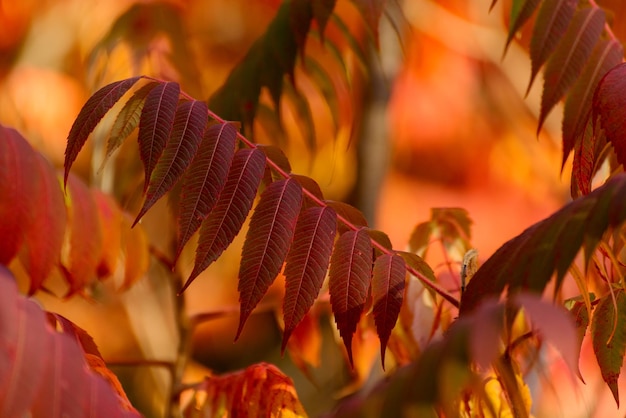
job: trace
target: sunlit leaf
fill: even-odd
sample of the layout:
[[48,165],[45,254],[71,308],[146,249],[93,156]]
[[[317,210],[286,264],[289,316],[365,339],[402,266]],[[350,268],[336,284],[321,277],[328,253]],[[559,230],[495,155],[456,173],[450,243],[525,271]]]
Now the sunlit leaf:
[[113,274],[116,270],[118,259],[121,253],[122,229],[122,215],[121,211],[117,206],[113,198],[98,190],[93,190],[92,192],[97,208],[97,212],[99,216],[102,234],[102,255],[97,268],[97,273],[98,277],[103,278]]

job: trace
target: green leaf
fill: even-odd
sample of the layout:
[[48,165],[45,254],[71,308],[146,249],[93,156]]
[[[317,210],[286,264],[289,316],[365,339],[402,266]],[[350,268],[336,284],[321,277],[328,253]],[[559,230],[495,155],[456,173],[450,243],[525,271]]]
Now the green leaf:
[[624,360],[624,355],[626,351],[626,295],[622,289],[615,293],[615,301],[611,294],[603,297],[594,312],[591,325],[592,329],[592,339],[594,351],[600,367],[603,379],[609,387],[619,408],[619,396],[617,383],[622,365]]

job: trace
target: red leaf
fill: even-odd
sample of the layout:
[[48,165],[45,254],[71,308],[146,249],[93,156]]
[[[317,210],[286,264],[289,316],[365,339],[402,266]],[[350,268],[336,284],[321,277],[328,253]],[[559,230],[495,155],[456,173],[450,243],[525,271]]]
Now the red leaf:
[[313,16],[318,26],[320,36],[323,42],[324,36],[324,31],[328,21],[333,12],[334,8],[335,8],[336,0],[317,0],[312,2],[312,6]]
[[149,92],[160,84],[156,82],[150,82],[137,90],[125,104],[121,111],[118,114],[112,127],[110,135],[107,142],[106,154],[103,163],[110,157],[112,153],[120,147],[123,142],[139,124],[140,119],[140,115],[144,107],[145,100]]
[[263,153],[256,149],[243,149],[236,152],[224,187],[214,208],[203,223],[200,229],[198,246],[196,252],[194,269],[180,292],[184,291],[194,279],[214,261],[218,258],[221,253],[226,249],[240,230],[251,208],[264,172],[266,159]]
[[623,51],[621,44],[615,40],[611,39],[598,42],[582,74],[568,95],[565,104],[562,130],[563,134],[563,156],[562,165],[564,165],[572,149],[577,146],[577,142],[583,135],[591,114],[593,94],[601,78],[613,67],[617,65],[622,61]]
[[574,157],[573,161],[571,186],[573,198],[578,197],[579,194],[586,195],[590,193],[594,166],[594,148],[595,136],[592,131],[593,127],[589,127],[582,136],[582,138],[577,141],[574,152]]
[[95,277],[96,269],[100,261],[102,252],[102,233],[97,206],[89,189],[77,178],[70,175],[67,182],[70,197],[67,201],[68,217],[68,227],[66,234],[65,248],[62,252],[61,262],[67,271],[67,279],[70,286],[70,294],[82,289]]
[[390,334],[396,323],[402,303],[404,294],[406,270],[406,266],[403,258],[398,255],[393,254],[383,254],[377,258],[374,264],[372,281],[373,313],[377,331],[381,342],[381,353],[382,365],[384,369],[385,351]]
[[168,141],[173,124],[180,93],[180,88],[177,82],[165,82],[152,89],[147,95],[140,119],[139,126],[138,138],[140,157],[144,165],[145,172],[144,191],[147,190],[154,169]]
[[[325,203],[330,207],[337,213],[338,217],[342,217],[349,222],[358,227],[362,226],[366,227],[368,226],[367,221],[364,216],[362,212],[354,207],[348,204],[343,202],[327,200]],[[346,232],[350,229],[339,219],[338,229],[340,233]]]
[[214,207],[225,184],[235,151],[235,143],[237,136],[237,132],[234,126],[228,123],[224,123],[210,126],[206,131],[197,153],[189,168],[183,176],[180,208],[178,249],[176,255],[176,259],[190,237],[196,232],[205,218]]
[[289,25],[298,46],[301,57],[304,57],[304,48],[306,43],[306,39],[308,34],[313,16],[312,2],[308,0],[295,0],[291,2],[289,10]]
[[554,54],[550,58],[546,66],[541,107],[538,126],[539,131],[546,117],[554,106],[574,83],[582,71],[596,44],[603,29],[605,21],[604,12],[598,7],[580,9],[575,15],[568,29]]
[[29,293],[31,295],[40,288],[43,281],[48,277],[54,266],[59,264],[64,236],[68,221],[63,193],[55,171],[50,163],[41,154],[36,154],[31,169],[31,176],[38,179],[37,189],[34,195],[38,203],[32,207],[33,217],[27,228],[25,239],[25,247],[20,254],[20,259],[26,270],[31,281]]
[[531,320],[533,328],[539,331],[540,336],[546,341],[553,345],[560,353],[571,372],[575,373],[578,377],[582,379],[578,364],[580,353],[580,348],[575,323],[570,313],[564,308],[542,300],[540,296],[527,293],[521,293],[515,296],[514,300],[522,306]]
[[626,64],[623,63],[611,69],[602,79],[594,95],[593,102],[594,123],[599,116],[601,125],[605,132],[608,140],[612,143],[619,163],[626,164],[626,93]]
[[623,290],[615,291],[615,302],[610,294],[603,297],[594,312],[591,325],[592,335],[592,341],[595,354],[598,361],[603,379],[609,387],[619,408],[618,380],[623,363],[626,350],[626,295]]
[[280,271],[291,244],[302,200],[302,189],[296,180],[290,179],[284,179],[270,184],[261,195],[260,200],[251,218],[250,225],[243,247],[239,276],[238,288],[240,295],[240,321],[235,340],[239,337],[247,318],[265,294]]
[[540,0],[525,0],[522,5],[520,2],[514,2],[511,11],[511,20],[509,24],[509,30],[505,46],[505,53],[514,37],[521,28],[528,20],[536,9],[540,2]]
[[133,227],[152,206],[159,199],[172,188],[190,164],[199,147],[207,121],[207,106],[205,102],[195,100],[183,102],[176,110],[172,132],[162,155],[159,159],[151,176],[144,204],[133,224]]
[[362,228],[356,231],[349,231],[341,235],[336,244],[335,249],[331,257],[331,263],[329,273],[329,281],[330,301],[335,320],[349,357],[350,363],[353,364],[352,351],[352,338],[364,308],[371,279],[372,267],[372,249],[371,242],[366,230]]
[[295,231],[295,238],[287,258],[284,272],[286,283],[285,295],[283,303],[283,313],[285,326],[282,345],[283,352],[292,332],[312,306],[319,293],[327,271],[336,231],[336,214],[330,207],[312,207],[303,211],[299,216]]
[[552,53],[556,47],[559,41],[564,34],[574,14],[578,0],[554,0],[552,1],[544,1],[541,6],[532,32],[530,48],[531,62],[531,77],[528,88],[529,91],[540,68]]
[[33,210],[38,207],[36,194],[37,178],[31,175],[32,167],[36,160],[35,153],[29,144],[16,130],[0,125],[0,203],[0,257],[0,264],[8,264],[18,253],[29,228],[29,225],[34,218]]
[[52,329],[40,307],[35,303],[18,295],[14,277],[4,267],[0,266],[0,416],[7,417],[27,416],[60,418],[67,416],[77,416],[138,417],[139,415],[128,402],[119,397],[111,386],[88,368],[81,345],[88,352],[98,352],[89,342],[90,336],[66,320],[61,323],[61,333]]
[[134,77],[128,79],[112,83],[102,88],[89,98],[81,110],[70,130],[65,155],[65,162],[64,183],[67,183],[69,171],[79,152],[85,143],[89,135],[104,116],[119,100],[141,77]]

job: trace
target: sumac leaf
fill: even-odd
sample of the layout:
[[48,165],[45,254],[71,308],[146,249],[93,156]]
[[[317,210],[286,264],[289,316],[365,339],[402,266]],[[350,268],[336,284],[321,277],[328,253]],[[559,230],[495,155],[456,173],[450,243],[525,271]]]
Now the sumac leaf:
[[146,191],[150,182],[152,173],[168,141],[174,123],[174,119],[179,98],[180,90],[178,83],[172,82],[165,82],[152,89],[147,95],[143,109],[140,116],[138,138],[140,157],[143,163],[145,172],[144,191]]
[[152,173],[146,195],[146,199],[134,223],[135,225],[153,204],[171,189],[191,163],[199,147],[207,121],[207,106],[205,102],[194,100],[181,103],[176,110],[172,133],[163,152]]
[[360,229],[356,231],[348,231],[341,235],[337,241],[331,259],[329,274],[329,287],[331,308],[338,328],[347,351],[350,362],[353,365],[352,350],[352,339],[365,306],[372,273],[372,248],[370,238],[365,229]]
[[589,121],[591,114],[593,95],[600,80],[611,68],[619,64],[623,57],[623,49],[620,43],[613,39],[599,41],[591,55],[583,72],[565,101],[564,114],[562,127],[563,143],[563,154],[562,165],[563,167],[570,153],[577,145],[577,140],[584,135],[586,126]]
[[[348,204],[343,202],[327,200],[325,203],[330,207],[336,212],[338,216],[343,217],[347,221],[358,227],[368,226],[367,221],[364,216],[363,213],[356,208]],[[339,232],[342,233],[350,229],[339,219],[339,225],[338,223]]]
[[225,184],[235,151],[235,143],[237,136],[237,131],[233,125],[228,123],[211,125],[207,129],[197,152],[189,168],[183,176],[178,230],[179,236],[178,240],[177,259],[184,246],[190,238],[199,228],[202,222],[214,207]]
[[596,44],[603,29],[605,21],[605,13],[598,7],[589,7],[580,10],[576,13],[567,31],[555,52],[548,61],[545,72],[543,91],[538,126],[539,132],[547,115],[573,84],[582,71]]
[[594,123],[599,116],[601,126],[604,130],[607,138],[612,144],[616,153],[617,159],[620,164],[626,164],[626,63],[621,64],[612,68],[602,79],[599,84],[594,95],[593,102]]
[[381,344],[381,356],[383,368],[384,368],[385,354],[387,343],[398,318],[403,299],[405,284],[406,266],[403,258],[398,255],[392,254],[383,254],[377,258],[374,264],[372,281],[373,313],[377,331]]
[[600,368],[603,380],[607,383],[619,408],[618,380],[624,359],[626,348],[626,295],[622,289],[615,292],[615,302],[611,295],[604,296],[594,311],[591,326],[593,348]]
[[228,247],[241,228],[251,208],[264,172],[266,160],[265,155],[257,149],[243,149],[236,152],[229,172],[228,178],[215,206],[203,223],[200,229],[198,246],[196,252],[194,269],[180,292],[184,291],[194,279],[214,261],[218,258],[221,253]]
[[577,0],[554,0],[552,1],[544,1],[540,7],[531,37],[530,49],[531,61],[531,77],[528,88],[529,91],[538,72],[541,67],[553,52],[563,35],[564,35],[573,16],[577,5]]
[[265,294],[279,273],[290,247],[302,201],[302,190],[298,182],[292,179],[285,179],[273,183],[264,190],[251,218],[250,225],[243,247],[239,276],[238,288],[240,295],[240,318],[239,325],[235,339],[239,337],[247,318]]
[[323,35],[328,21],[333,12],[334,8],[335,8],[336,0],[317,0],[312,2],[313,17],[317,23],[320,35],[323,40]]
[[291,334],[313,304],[318,295],[327,272],[336,232],[336,214],[330,207],[311,207],[303,211],[299,216],[294,234],[295,238],[287,257],[284,273],[286,284],[285,295],[283,303],[283,314],[285,326],[282,345],[283,351]]
[[511,17],[509,25],[509,30],[506,41],[505,48],[505,53],[514,37],[521,28],[528,20],[532,15],[541,1],[539,0],[518,0],[513,2],[513,5],[511,9]]
[[79,152],[85,143],[89,135],[104,116],[119,100],[141,77],[135,77],[115,82],[108,85],[102,88],[89,98],[79,113],[70,130],[65,155],[64,168],[65,166],[64,178],[64,182],[67,183],[69,171]]

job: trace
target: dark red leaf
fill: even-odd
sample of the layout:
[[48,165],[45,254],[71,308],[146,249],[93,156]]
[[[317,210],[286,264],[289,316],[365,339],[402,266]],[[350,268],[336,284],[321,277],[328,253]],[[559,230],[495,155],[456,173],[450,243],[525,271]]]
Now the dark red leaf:
[[36,164],[36,154],[28,143],[16,130],[0,125],[0,203],[0,258],[0,264],[8,264],[19,252],[30,224],[34,217],[33,211],[38,207],[38,199],[36,195],[37,187],[37,177],[32,175],[33,164]]
[[366,302],[372,274],[372,248],[370,239],[365,229],[360,229],[356,231],[348,231],[341,235],[336,244],[335,249],[332,255],[329,273],[329,283],[330,301],[335,320],[349,357],[350,363],[353,364],[352,351],[352,337],[355,332]]
[[24,251],[20,255],[20,259],[26,270],[31,281],[29,293],[31,295],[40,288],[43,281],[48,277],[54,266],[58,265],[67,224],[67,215],[63,193],[55,171],[50,163],[41,154],[36,154],[31,169],[31,176],[38,179],[35,195],[38,203],[33,206],[33,217],[27,228]]
[[[330,207],[335,210],[338,216],[343,217],[347,221],[358,227],[364,226],[366,227],[368,226],[367,221],[361,211],[352,206],[348,204],[343,202],[327,200],[325,203]],[[338,226],[340,234],[350,229],[340,220]]]
[[[325,200],[324,199],[323,194],[319,186],[316,181],[309,177],[301,175],[291,174],[291,178],[295,179],[300,185],[304,189],[311,193],[315,197],[321,201]],[[306,207],[313,206],[318,206],[312,199],[307,196],[307,199],[302,204]]]
[[165,148],[151,176],[144,204],[133,225],[137,223],[153,204],[172,188],[190,164],[198,149],[208,120],[207,115],[208,110],[206,102],[194,100],[181,103],[176,110],[172,132]]
[[284,273],[286,284],[285,295],[283,303],[283,312],[285,327],[283,336],[282,351],[286,346],[290,336],[293,331],[313,304],[318,295],[327,272],[336,232],[336,214],[330,207],[311,207],[303,211],[299,216],[294,235],[294,241],[288,254]]
[[79,152],[85,143],[89,135],[104,116],[119,100],[141,77],[135,77],[112,83],[102,88],[89,98],[81,110],[70,130],[67,145],[65,152],[64,173],[64,182],[67,183],[69,171]]
[[578,252],[583,246],[585,258],[588,260],[600,239],[609,227],[617,227],[626,220],[626,174],[618,174],[588,195],[573,201],[548,218],[535,224],[499,248],[478,270],[469,283],[463,295],[460,313],[463,315],[476,308],[485,297],[498,296],[507,286],[510,293],[518,289],[526,289],[536,292],[542,292],[556,270],[556,280],[555,289],[558,289],[564,276]]
[[257,149],[243,149],[236,152],[229,172],[228,178],[215,206],[203,223],[200,229],[198,246],[196,252],[195,264],[192,273],[181,290],[181,292],[225,250],[240,230],[251,208],[259,186],[264,171],[266,160],[265,155]]
[[577,4],[577,0],[555,0],[551,1],[544,1],[541,6],[532,32],[530,48],[531,62],[531,77],[528,88],[529,91],[539,70],[551,54],[566,31],[569,24],[574,14]]
[[589,323],[589,313],[585,304],[583,301],[579,301],[574,303],[574,304],[570,311],[571,314],[574,319],[577,333],[577,349],[579,353],[582,346],[583,340],[587,330]]
[[406,266],[403,258],[398,255],[392,254],[383,254],[377,258],[374,264],[372,283],[373,313],[377,331],[381,342],[381,357],[384,369],[385,351],[389,338],[398,318],[403,299],[405,286]]
[[302,190],[298,182],[292,179],[285,179],[273,183],[267,187],[261,195],[260,200],[251,218],[250,225],[243,247],[239,276],[238,288],[240,295],[240,321],[235,340],[239,337],[247,318],[265,294],[279,273],[289,250],[292,240],[302,200]]
[[615,292],[615,302],[611,295],[604,296],[594,311],[591,327],[593,348],[600,368],[603,379],[609,387],[619,408],[618,380],[623,363],[626,350],[626,295],[622,289]]
[[123,142],[139,124],[140,120],[140,116],[145,104],[145,100],[149,92],[159,84],[153,81],[148,83],[137,90],[125,104],[121,111],[118,114],[112,127],[110,135],[107,142],[106,154],[103,163],[111,156],[113,152],[119,148]]
[[540,117],[539,115],[538,131],[540,130],[547,115],[566,92],[574,83],[582,71],[596,44],[603,29],[605,21],[604,11],[596,7],[590,7],[579,10],[575,15],[567,31],[555,52],[548,61],[545,72]]
[[139,145],[140,157],[144,165],[145,172],[144,191],[147,190],[154,169],[168,141],[174,123],[174,119],[179,99],[180,89],[178,83],[172,82],[165,82],[154,88],[147,94],[139,123],[138,141]]
[[310,27],[313,16],[312,3],[310,0],[294,0],[290,2],[289,19],[290,28],[297,43],[301,57],[304,57],[304,55],[306,40]]
[[606,137],[613,145],[619,164],[626,164],[626,64],[623,63],[614,67],[602,78],[594,95],[593,102],[594,123],[599,116],[601,126],[605,131]]
[[562,129],[563,137],[563,156],[562,165],[564,165],[572,149],[577,146],[577,142],[584,134],[586,125],[590,120],[593,95],[600,80],[611,68],[619,64],[623,57],[623,49],[620,43],[613,39],[598,42],[583,72],[567,97],[565,104]]
[[192,235],[198,230],[202,222],[214,207],[225,184],[235,151],[235,143],[237,136],[237,131],[233,125],[227,123],[208,126],[197,152],[189,168],[183,176],[178,230],[179,238],[176,259]]
[[378,37],[378,29],[380,20],[385,6],[386,0],[351,0],[356,5],[363,17],[373,37],[377,49],[379,44]]
[[102,251],[102,231],[97,206],[91,192],[84,183],[74,176],[70,175],[67,182],[69,193],[69,199],[67,204],[68,216],[68,228],[66,232],[66,241],[65,245],[69,245],[69,249],[62,251],[62,264],[68,272],[67,279],[70,286],[70,294],[82,289],[90,283],[95,277],[97,267],[101,259]]
[[586,195],[590,193],[593,174],[594,162],[594,140],[593,127],[589,126],[581,138],[577,142],[574,151],[574,157],[573,161],[571,186],[572,192],[572,197],[575,198],[581,195]]
[[312,3],[313,16],[318,26],[319,31],[321,39],[324,40],[324,32],[327,23],[335,8],[336,0],[313,0]]

